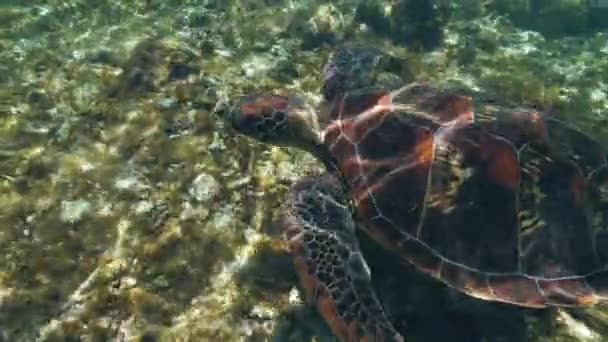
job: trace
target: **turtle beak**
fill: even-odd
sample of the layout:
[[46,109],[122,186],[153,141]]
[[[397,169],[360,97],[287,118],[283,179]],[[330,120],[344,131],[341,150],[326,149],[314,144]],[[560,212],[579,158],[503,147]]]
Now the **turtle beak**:
[[233,128],[240,133],[259,140],[264,140],[264,131],[268,129],[268,125],[264,125],[262,121],[258,118],[254,116],[241,113],[237,110],[231,111],[230,118],[231,124]]
[[240,103],[231,108],[228,114],[228,120],[233,128],[238,131],[245,134],[251,132],[251,128],[247,128],[248,126],[252,126],[247,124],[247,120],[244,119],[245,116],[240,109]]
[[263,117],[263,108],[256,101],[255,97],[249,96],[245,96],[231,109],[228,116],[232,127],[241,133],[256,138],[256,134],[258,133]]

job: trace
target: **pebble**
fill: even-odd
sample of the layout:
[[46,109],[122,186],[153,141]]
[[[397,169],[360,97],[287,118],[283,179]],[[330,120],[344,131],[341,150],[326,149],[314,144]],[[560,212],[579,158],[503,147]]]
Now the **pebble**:
[[220,185],[215,178],[211,175],[204,173],[197,176],[193,181],[188,191],[189,195],[195,200],[200,202],[204,202],[208,201],[212,199],[219,194],[220,189]]

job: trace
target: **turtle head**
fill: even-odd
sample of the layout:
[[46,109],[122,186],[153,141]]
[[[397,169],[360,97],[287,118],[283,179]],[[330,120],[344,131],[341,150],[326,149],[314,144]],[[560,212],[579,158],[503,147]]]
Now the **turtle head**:
[[320,144],[320,132],[316,111],[300,98],[293,96],[265,95],[248,95],[241,99],[231,112],[230,117],[232,125],[238,132],[263,142],[277,145],[298,147],[308,150]]
[[354,90],[375,87],[384,87],[391,88],[400,86],[405,81],[402,76],[410,77],[409,70],[406,70],[406,63],[388,53],[374,47],[361,45],[355,45],[353,46],[344,46],[338,49],[331,55],[323,68],[322,75],[323,80],[322,91],[325,100],[330,102],[346,92]]

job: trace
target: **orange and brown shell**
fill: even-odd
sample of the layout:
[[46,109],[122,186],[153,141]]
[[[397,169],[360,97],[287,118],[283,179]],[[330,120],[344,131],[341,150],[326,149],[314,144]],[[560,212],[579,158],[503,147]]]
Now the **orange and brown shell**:
[[464,91],[440,89],[424,84],[413,84],[397,90],[365,90],[347,93],[334,100],[330,110],[330,121],[323,133],[323,138],[346,180],[360,224],[370,235],[420,269],[451,286],[476,297],[532,307],[593,304],[608,298],[608,169],[605,149],[584,134],[532,109],[499,103],[488,96]]

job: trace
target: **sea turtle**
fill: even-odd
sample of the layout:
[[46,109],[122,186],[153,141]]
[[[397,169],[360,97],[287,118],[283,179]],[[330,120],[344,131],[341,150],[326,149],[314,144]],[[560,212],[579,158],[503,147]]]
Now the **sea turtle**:
[[532,108],[515,105],[484,92],[443,84],[382,82],[378,78],[391,59],[387,53],[365,47],[349,46],[337,49],[323,68],[322,103],[314,109],[294,95],[248,95],[240,99],[230,114],[231,123],[237,131],[266,143],[299,147],[314,154],[328,168],[326,173],[301,179],[288,192],[282,224],[306,298],[315,305],[335,335],[344,341],[403,341],[371,286],[371,274],[354,234],[359,227],[396,256],[437,280],[476,298],[534,308],[554,306],[585,306],[608,301],[608,168],[606,151],[589,137],[557,120]]

